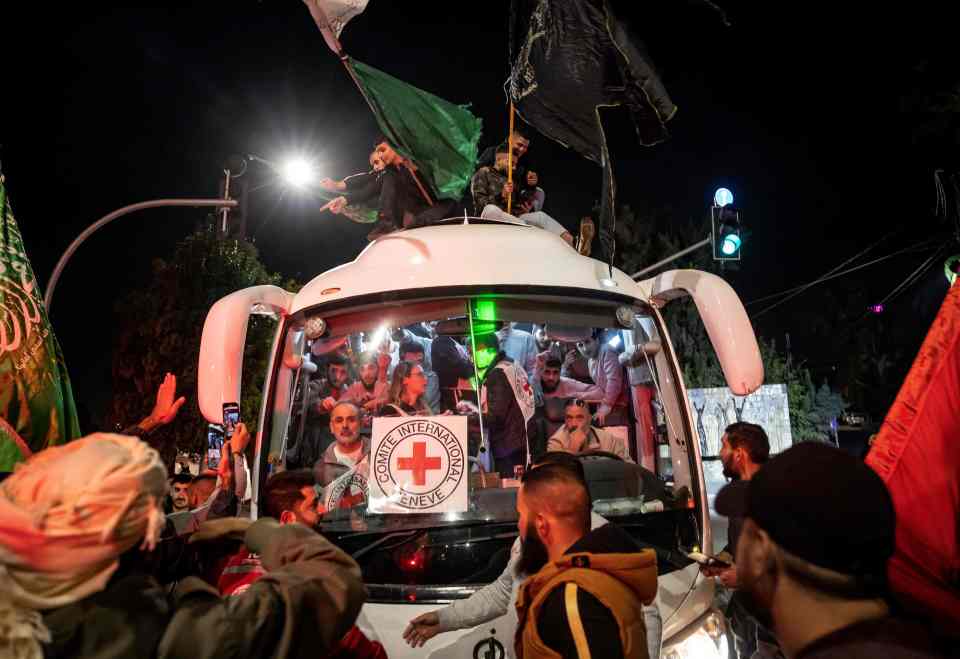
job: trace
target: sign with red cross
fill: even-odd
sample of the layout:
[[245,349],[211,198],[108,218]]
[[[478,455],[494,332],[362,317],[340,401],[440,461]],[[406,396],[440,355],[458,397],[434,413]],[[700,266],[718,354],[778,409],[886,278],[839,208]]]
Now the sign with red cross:
[[372,430],[368,509],[372,513],[403,513],[464,512],[468,510],[467,416],[435,416],[431,417],[395,417],[374,419]]

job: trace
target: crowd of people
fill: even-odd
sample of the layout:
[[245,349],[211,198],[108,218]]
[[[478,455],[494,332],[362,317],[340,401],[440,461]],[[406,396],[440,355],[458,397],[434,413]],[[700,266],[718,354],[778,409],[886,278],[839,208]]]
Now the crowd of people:
[[515,323],[505,323],[498,331],[468,336],[437,335],[432,324],[420,323],[386,332],[378,345],[363,344],[366,349],[354,351],[351,341],[336,340],[330,345],[318,341],[311,349],[311,358],[319,362],[317,372],[303,387],[302,418],[288,440],[284,462],[287,468],[320,469],[319,465],[333,463],[353,468],[360,463],[354,455],[368,455],[373,418],[379,416],[423,416],[457,414],[470,416],[471,455],[479,454],[485,468],[509,479],[535,455],[549,450],[581,453],[601,451],[633,463],[638,458],[629,451],[632,417],[628,403],[631,368],[621,363],[619,354],[599,328],[579,342],[564,344],[549,340],[539,327],[522,328]]
[[[16,657],[249,657],[274,656],[387,657],[384,647],[355,624],[366,595],[358,563],[315,532],[323,510],[311,470],[281,470],[265,482],[261,520],[214,511],[173,554],[167,544],[172,531],[162,512],[169,476],[157,452],[135,437],[100,433],[36,454],[0,486],[0,655]],[[739,643],[747,640],[742,624],[752,625],[752,647],[738,647],[739,656],[820,659],[836,657],[928,658],[948,654],[921,621],[905,619],[887,588],[886,565],[894,550],[896,515],[890,496],[880,478],[857,458],[826,444],[805,441],[771,458],[765,432],[757,425],[739,422],[726,428],[721,456],[725,473],[734,480],[717,494],[716,511],[730,518],[729,552],[720,555],[726,564],[700,569],[736,592],[730,610]],[[501,577],[468,598],[410,619],[402,637],[417,648],[441,633],[476,626],[512,611],[516,613],[515,657],[658,657],[663,627],[657,605],[657,554],[639,546],[628,533],[592,511],[590,493],[581,459],[563,450],[536,456],[516,495],[519,534]],[[216,489],[226,493],[249,436],[240,426],[225,451]],[[195,561],[170,578],[169,564],[182,563],[183,547],[213,546],[230,548],[222,560]],[[346,437],[354,437],[361,422],[352,403],[338,403],[332,410]],[[167,569],[155,569],[156,554]]]
[[[377,222],[367,237],[371,241],[394,231],[428,225],[447,218],[467,214],[471,216],[523,224],[539,228],[554,234],[573,246],[575,241],[572,233],[544,210],[546,195],[537,172],[527,166],[526,155],[530,146],[530,136],[526,129],[518,128],[498,146],[489,148],[479,155],[477,170],[471,180],[468,193],[460,200],[438,200],[432,192],[428,181],[419,173],[415,164],[400,155],[388,141],[380,139],[369,156],[370,170],[338,180],[326,178],[319,183],[322,190],[340,194],[322,207],[338,215],[349,205],[354,206],[360,204],[374,207],[377,211]],[[595,229],[592,219],[582,218],[576,246],[582,254],[588,254]]]
[[[645,380],[628,369],[599,329],[566,354],[539,330],[508,325],[464,343],[417,325],[388,331],[381,345],[352,359],[342,347],[325,352],[323,377],[304,386],[309,414],[324,418],[329,442],[295,454],[307,462],[276,470],[263,484],[258,522],[243,514],[251,434],[241,422],[223,445],[216,470],[175,473],[151,444],[156,429],[171,422],[182,405],[173,375],[164,378],[151,414],[127,431],[144,437],[100,433],[36,454],[0,484],[0,657],[212,657],[309,656],[386,658],[385,647],[355,624],[366,595],[359,564],[316,532],[329,505],[323,486],[368,462],[373,415],[480,414],[489,427],[489,448],[499,472],[512,475],[515,464],[526,465],[517,493],[518,535],[501,576],[467,598],[412,618],[401,635],[410,646],[422,647],[438,635],[515,614],[515,657],[659,657],[664,629],[657,602],[658,555],[594,511],[582,456],[597,451],[628,462],[636,456],[608,424],[620,414],[623,383]],[[806,659],[865,657],[919,659],[949,655],[949,649],[921,620],[905,618],[887,584],[886,567],[895,547],[896,513],[883,481],[860,460],[832,446],[805,441],[773,457],[763,427],[739,421],[725,428],[719,456],[730,483],[717,494],[716,511],[728,518],[728,546],[700,570],[732,594],[726,608],[739,657]],[[563,407],[563,418],[530,458],[529,430],[549,400]],[[341,506],[363,505],[363,487],[345,490]],[[467,379],[480,369],[479,395],[471,401]]]

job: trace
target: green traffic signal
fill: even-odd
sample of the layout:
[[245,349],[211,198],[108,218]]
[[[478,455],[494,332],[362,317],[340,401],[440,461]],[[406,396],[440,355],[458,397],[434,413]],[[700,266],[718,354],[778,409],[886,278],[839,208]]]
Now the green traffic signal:
[[711,208],[714,260],[740,260],[742,241],[742,228],[740,220],[740,210],[727,206],[719,207],[715,206]]

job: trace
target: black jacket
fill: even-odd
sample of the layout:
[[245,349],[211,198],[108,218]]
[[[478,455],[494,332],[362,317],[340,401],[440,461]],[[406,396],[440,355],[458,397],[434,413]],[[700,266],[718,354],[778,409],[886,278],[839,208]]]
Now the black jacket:
[[[502,369],[491,366],[483,382],[483,386],[487,391],[487,412],[484,416],[484,423],[489,431],[491,449],[495,457],[500,458],[513,454],[525,448],[526,442],[526,435],[524,419],[511,385]],[[497,365],[503,361],[512,361],[501,352],[493,362]]]
[[453,338],[449,336],[439,336],[431,343],[431,361],[433,370],[437,374],[440,388],[444,389],[455,388],[461,378],[468,379],[474,375],[473,367],[470,361],[463,356]]
[[413,217],[427,209],[428,205],[411,174],[405,167],[388,166],[381,172],[353,176],[346,179],[347,189],[345,196],[349,204],[364,203],[372,203],[375,198],[379,209],[379,218],[402,228],[405,214]]
[[243,541],[260,553],[268,574],[236,597],[221,598],[216,589],[194,575],[181,580],[171,595],[151,576],[136,568],[128,570],[121,566],[104,589],[75,603],[43,612],[44,622],[51,632],[51,642],[43,645],[46,659],[83,657],[89,659],[161,658],[238,659],[268,657],[304,658],[322,656],[334,648],[352,625],[366,596],[357,563],[321,536],[298,524],[279,526],[274,520],[262,519],[249,528]]

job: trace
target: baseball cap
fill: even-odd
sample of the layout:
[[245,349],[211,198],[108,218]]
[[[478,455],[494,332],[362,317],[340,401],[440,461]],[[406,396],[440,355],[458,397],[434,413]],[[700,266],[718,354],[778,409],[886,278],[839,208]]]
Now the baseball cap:
[[748,481],[737,481],[726,486],[718,493],[715,503],[716,512],[729,517],[750,517],[783,549],[813,564],[842,574],[882,578],[886,571],[886,564],[894,550],[895,513],[890,495],[880,477],[860,460],[837,448],[817,442],[802,442],[772,458]]

